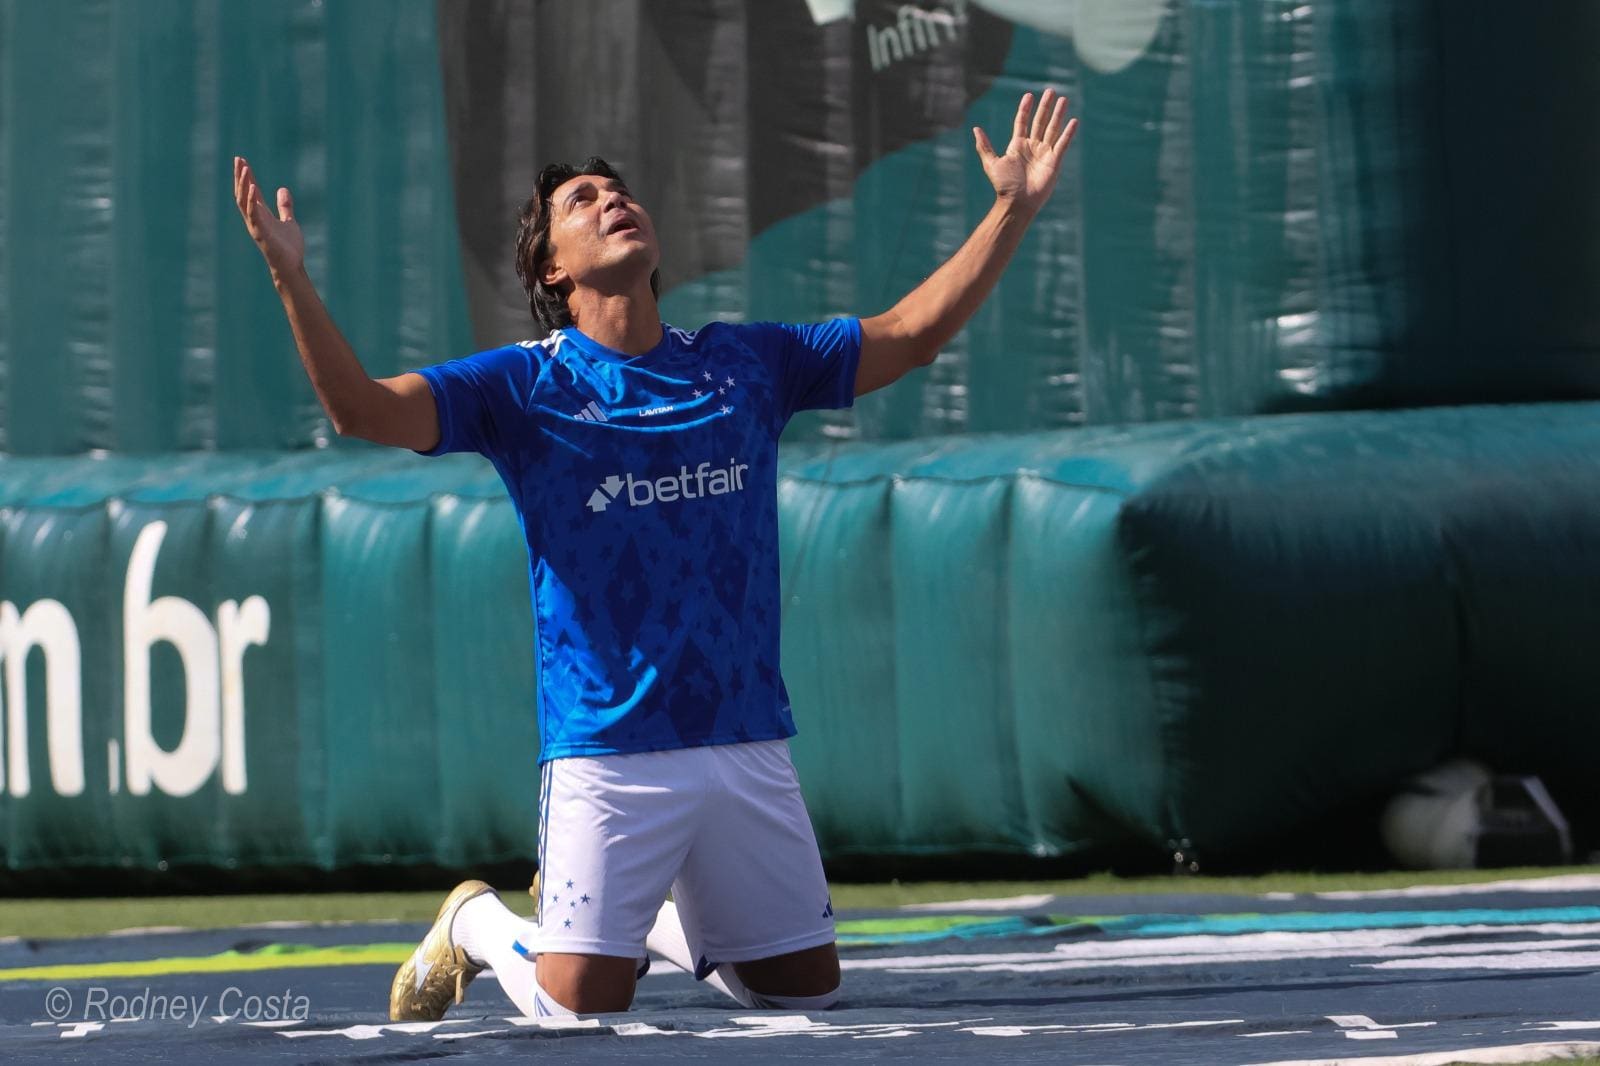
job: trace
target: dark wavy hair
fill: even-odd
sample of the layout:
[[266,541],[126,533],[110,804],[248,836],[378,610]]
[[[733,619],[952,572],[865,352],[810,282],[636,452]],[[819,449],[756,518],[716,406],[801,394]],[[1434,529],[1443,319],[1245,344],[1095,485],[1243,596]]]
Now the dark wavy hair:
[[[548,238],[551,222],[550,198],[556,188],[576,176],[587,175],[622,181],[620,174],[602,158],[593,155],[581,164],[553,163],[545,166],[536,177],[534,193],[523,205],[519,213],[519,225],[516,244],[516,272],[527,294],[532,315],[547,332],[573,325],[565,294],[541,281],[541,269],[549,254]],[[652,294],[659,299],[660,273],[658,268],[650,277]]]

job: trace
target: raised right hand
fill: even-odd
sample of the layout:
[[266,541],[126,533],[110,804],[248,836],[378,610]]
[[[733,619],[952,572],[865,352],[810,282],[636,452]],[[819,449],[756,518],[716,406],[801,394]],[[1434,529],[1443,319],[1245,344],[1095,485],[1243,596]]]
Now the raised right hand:
[[254,174],[247,161],[241,157],[234,157],[234,192],[237,205],[251,236],[274,273],[282,274],[301,269],[304,256],[304,238],[295,218],[292,198],[287,188],[277,189],[278,213],[276,217],[263,201]]

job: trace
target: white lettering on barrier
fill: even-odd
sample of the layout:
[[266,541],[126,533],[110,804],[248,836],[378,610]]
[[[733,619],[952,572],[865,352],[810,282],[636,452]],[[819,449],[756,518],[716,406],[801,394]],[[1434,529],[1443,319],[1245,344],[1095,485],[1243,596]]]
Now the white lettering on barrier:
[[[172,596],[150,600],[154,566],[167,530],[165,522],[156,521],[140,530],[129,564],[124,590],[124,732],[127,788],[134,796],[147,794],[154,783],[166,794],[183,797],[197,791],[219,764],[221,752],[221,725],[217,636],[205,614],[191,602]],[[176,748],[169,752],[156,743],[151,729],[150,653],[154,644],[168,641],[180,655],[185,679],[184,731]]]
[[[248,646],[265,644],[270,628],[270,608],[261,596],[251,596],[241,605],[229,600],[219,606],[216,628],[198,607],[176,596],[150,600],[154,566],[168,527],[158,520],[141,530],[129,563],[124,595],[126,777],[130,793],[146,795],[153,785],[168,795],[185,796],[199,789],[221,765],[223,790],[233,795],[245,791],[243,656]],[[186,700],[183,735],[177,747],[169,752],[159,746],[152,734],[149,670],[151,648],[162,640],[176,647],[184,667]]]
[[[261,595],[218,605],[215,626],[202,609],[179,597],[151,598],[154,569],[168,526],[157,520],[139,530],[126,572],[123,603],[124,663],[123,739],[110,741],[109,791],[119,791],[119,768],[124,768],[128,792],[144,796],[153,789],[171,796],[189,796],[219,771],[224,792],[238,795],[246,791],[244,656],[249,647],[266,645],[271,625],[270,606]],[[82,659],[79,634],[71,614],[58,600],[40,599],[21,612],[11,602],[0,602],[0,691],[3,695],[5,758],[0,761],[0,786],[16,799],[28,796],[32,783],[28,759],[27,660],[38,648],[44,663],[47,745],[52,789],[60,796],[78,796],[84,789],[82,730]],[[168,752],[153,737],[149,662],[154,645],[164,641],[176,648],[183,668],[185,697],[183,733],[176,747]]]
[[243,794],[247,786],[245,755],[245,708],[243,658],[248,647],[265,645],[270,631],[270,609],[264,597],[258,595],[247,598],[241,605],[229,600],[219,605],[217,625],[222,676],[222,787],[228,794]]
[[32,787],[28,761],[27,700],[27,659],[35,647],[41,651],[45,666],[47,745],[52,788],[61,796],[78,796],[85,788],[81,734],[81,652],[78,632],[69,611],[57,600],[38,600],[20,614],[11,602],[0,603],[0,655],[4,661],[4,699],[8,764],[0,776],[12,798],[26,797]]

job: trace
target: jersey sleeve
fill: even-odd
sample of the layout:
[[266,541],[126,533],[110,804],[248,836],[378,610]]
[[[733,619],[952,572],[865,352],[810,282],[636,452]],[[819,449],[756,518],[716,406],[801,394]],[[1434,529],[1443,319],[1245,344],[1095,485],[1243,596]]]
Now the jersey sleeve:
[[526,401],[532,390],[539,363],[536,353],[529,347],[514,345],[486,351],[416,370],[427,381],[435,402],[441,435],[436,447],[420,454],[432,456],[473,450],[492,458],[500,454],[525,421]]
[[813,324],[761,323],[748,326],[753,344],[772,370],[784,422],[797,411],[821,408],[847,408],[853,404],[856,373],[860,358],[861,330],[859,318],[846,317]]

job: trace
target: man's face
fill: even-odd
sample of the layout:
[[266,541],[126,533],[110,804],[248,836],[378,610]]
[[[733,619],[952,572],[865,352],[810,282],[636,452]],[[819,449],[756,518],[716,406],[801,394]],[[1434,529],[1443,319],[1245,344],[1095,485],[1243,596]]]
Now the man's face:
[[551,223],[548,242],[549,253],[541,272],[545,283],[562,290],[569,284],[617,292],[633,286],[640,278],[647,279],[659,264],[659,252],[651,219],[620,180],[592,175],[576,175],[556,188],[550,198]]

